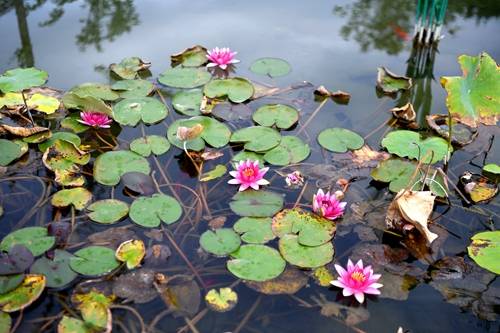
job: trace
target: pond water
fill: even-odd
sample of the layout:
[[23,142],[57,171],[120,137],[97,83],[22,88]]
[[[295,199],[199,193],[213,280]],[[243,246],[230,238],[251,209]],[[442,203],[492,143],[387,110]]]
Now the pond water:
[[[316,144],[316,136],[327,127],[344,127],[359,133],[373,149],[378,150],[382,139],[391,128],[392,116],[388,110],[411,101],[417,113],[417,122],[425,127],[425,115],[446,113],[446,92],[438,81],[441,76],[461,75],[457,57],[462,54],[477,55],[485,50],[493,59],[500,60],[500,3],[496,1],[452,1],[449,5],[443,39],[426,63],[414,66],[420,54],[411,47],[415,1],[362,0],[354,1],[227,1],[219,0],[191,1],[73,0],[43,1],[3,0],[0,4],[0,73],[12,68],[34,66],[49,73],[48,86],[64,90],[85,82],[110,83],[108,65],[132,55],[151,62],[149,81],[156,82],[158,75],[170,67],[170,55],[197,43],[206,47],[229,46],[238,52],[236,74],[264,85],[293,88],[288,92],[250,102],[248,106],[253,110],[269,102],[283,102],[294,105],[300,112],[300,123],[284,133],[299,136],[311,145],[311,156],[295,169],[306,170],[306,188],[288,189],[281,174],[295,168],[271,167],[269,190],[285,194],[285,207],[290,208],[296,203],[307,209],[318,187],[336,189],[335,180],[353,172],[335,155]],[[312,278],[294,295],[265,295],[251,289],[226,270],[226,258],[215,258],[199,250],[199,236],[209,228],[207,222],[216,217],[226,217],[225,227],[231,227],[239,217],[228,208],[237,187],[225,184],[230,176],[204,183],[199,182],[191,163],[182,150],[172,146],[166,154],[148,159],[161,189],[167,194],[177,196],[185,208],[181,221],[163,228],[171,230],[167,237],[160,232],[156,235],[126,219],[113,226],[92,223],[83,211],[77,211],[68,251],[73,252],[88,243],[87,236],[115,227],[126,227],[150,247],[155,244],[166,244],[172,252],[166,263],[154,269],[168,276],[183,274],[199,285],[203,297],[210,288],[233,285],[239,296],[238,305],[228,313],[206,311],[204,302],[191,313],[182,315],[167,313],[164,301],[159,297],[145,304],[124,303],[137,311],[152,332],[396,332],[400,326],[413,332],[499,332],[500,285],[498,279],[482,269],[466,282],[475,286],[448,284],[433,280],[429,265],[446,256],[464,256],[469,265],[478,269],[466,254],[470,237],[478,232],[498,228],[500,211],[498,197],[487,203],[467,206],[452,189],[451,206],[440,200],[434,214],[441,240],[432,255],[416,258],[413,252],[392,263],[390,248],[406,251],[396,236],[373,227],[384,221],[386,209],[393,196],[384,184],[373,182],[367,173],[349,186],[344,201],[348,202],[346,213],[337,226],[334,262],[345,265],[348,258],[376,261],[387,275],[381,297],[369,297],[362,306],[335,287],[321,287]],[[59,189],[44,166],[35,146],[24,159],[10,166],[0,177],[0,205],[5,210],[0,219],[0,238],[19,228],[72,220],[72,210],[52,207],[50,197]],[[22,312],[12,313],[12,320],[19,323],[16,332],[56,331],[62,311],[78,317],[69,300],[74,287],[86,279],[80,277],[65,289],[47,289],[37,301]],[[452,155],[448,176],[453,184],[464,171],[480,173],[484,163],[499,163],[500,149],[497,138],[488,153],[475,158],[476,152],[458,151]],[[144,133],[165,136],[169,124],[183,116],[172,109],[170,98],[176,90],[160,86],[169,106],[170,114],[163,122],[150,126],[112,127],[120,148],[127,149],[130,141]],[[375,86],[378,66],[385,66],[395,73],[414,78],[413,92],[394,99],[378,95]],[[257,75],[248,69],[252,62],[261,57],[285,58],[293,70],[286,76],[274,78]],[[95,201],[112,197],[131,203],[135,197],[120,184],[112,188],[92,181],[92,169],[86,166],[87,186]],[[117,307],[113,312],[113,332],[141,332],[141,326],[132,312]],[[314,101],[312,92],[318,85],[351,93],[350,104],[341,105],[328,101],[324,104]],[[221,149],[225,156],[204,165],[205,172],[218,164],[230,164],[231,157],[242,148],[232,145]],[[307,174],[307,166],[333,164],[337,170],[322,176]],[[228,122],[231,131],[251,125],[251,119]],[[37,124],[57,129],[59,118],[40,119]],[[96,139],[91,133],[81,134],[84,143],[95,145]],[[195,303],[199,300],[188,292],[184,299]],[[307,120],[321,104],[321,110],[303,127]],[[276,239],[269,244],[277,249]],[[109,277],[100,282],[111,284]],[[201,194],[207,202],[196,199]],[[124,267],[116,276],[126,272]]]

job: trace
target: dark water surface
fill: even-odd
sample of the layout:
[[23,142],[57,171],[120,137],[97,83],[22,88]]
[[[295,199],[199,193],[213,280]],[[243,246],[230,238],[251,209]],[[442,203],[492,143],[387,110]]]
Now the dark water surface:
[[[476,55],[486,50],[497,62],[500,58],[500,1],[450,1],[444,37],[428,66],[412,66],[416,58],[410,41],[405,40],[404,32],[412,35],[415,1],[323,1],[258,1],[207,0],[203,1],[138,1],[98,0],[78,1],[65,0],[43,1],[0,0],[0,72],[19,66],[35,66],[50,73],[48,86],[65,90],[84,82],[110,82],[106,66],[129,56],[139,56],[152,62],[152,80],[169,67],[170,55],[194,44],[201,44],[207,47],[228,46],[238,51],[237,75],[282,87],[303,81],[349,92],[353,96],[347,107],[328,102],[304,132],[311,138],[312,154],[305,163],[330,163],[332,155],[318,148],[314,139],[321,130],[328,127],[346,127],[367,137],[367,143],[376,148],[389,127],[382,125],[392,119],[388,109],[412,100],[422,125],[426,114],[446,113],[444,89],[440,86],[439,78],[444,75],[461,75],[456,59],[459,54]],[[227,313],[208,312],[196,325],[199,332],[234,332],[242,321],[246,322],[241,332],[395,332],[399,326],[414,332],[498,332],[499,323],[480,319],[465,303],[451,304],[425,279],[413,285],[409,293],[396,293],[389,297],[371,298],[360,307],[369,311],[371,317],[353,328],[334,318],[321,315],[319,308],[310,297],[322,294],[330,301],[356,307],[349,299],[343,299],[338,289],[318,287],[310,278],[309,283],[293,297],[260,295],[241,283],[236,287],[240,300],[235,309]],[[47,176],[39,157],[30,164],[11,167],[8,180],[0,183],[0,203],[6,211],[0,219],[0,237],[21,226],[43,225],[57,218],[70,219],[69,211],[56,214],[47,199],[55,190],[54,186],[45,188],[25,175]],[[462,208],[461,201],[455,198],[455,207],[440,205],[435,210],[444,214],[439,221],[445,231],[451,231],[433,259],[463,254],[471,236],[490,224],[499,227],[496,217],[500,212],[498,200],[479,206],[496,215],[481,215]],[[205,192],[212,216],[227,216],[227,227],[237,220],[228,208],[228,202],[236,188],[215,182],[200,186],[189,173],[188,162],[179,149],[173,148],[158,160],[171,181]],[[208,259],[197,252],[199,234],[206,230],[207,212],[203,212],[195,229],[186,224],[175,237],[208,284],[219,287],[231,284],[236,279],[224,269],[225,260]],[[72,288],[61,291],[49,291],[25,311],[18,332],[37,332],[45,322],[35,322],[38,318],[55,316],[65,308],[61,305]],[[396,73],[415,77],[414,95],[398,99],[378,98],[375,89],[377,66],[386,66]],[[335,239],[336,261],[344,264],[361,242],[353,231],[353,212],[348,211]],[[250,72],[247,67],[256,59],[267,56],[287,59],[293,69],[289,75],[276,79],[262,78]],[[345,197],[349,204],[384,199],[388,190],[365,179],[353,184]],[[465,169],[479,173],[481,169],[468,163],[474,154],[458,152],[452,156],[450,177],[454,182]],[[129,312],[114,309],[115,332],[141,332],[137,322]],[[85,241],[86,235],[105,230],[106,226],[94,224],[80,214],[74,242]],[[148,325],[166,307],[158,297],[150,303],[135,306]],[[167,315],[156,324],[156,332],[176,332],[186,324],[184,318]],[[174,249],[164,274],[192,274]],[[293,206],[299,192],[284,189],[284,180],[274,173],[271,189],[286,193],[287,206]],[[163,123],[147,128],[147,133],[165,135],[167,125],[180,116],[171,109],[171,115]],[[88,186],[96,200],[110,198],[111,188],[95,184]],[[141,128],[124,128],[118,137],[122,146],[139,135]],[[305,190],[300,204],[308,205],[317,188],[313,181]],[[496,141],[485,162],[499,162],[500,150]],[[428,263],[410,257],[406,262],[416,269],[428,270]],[[144,231],[134,225],[132,229],[150,245],[154,243],[168,244],[168,240],[154,241],[143,235]],[[374,244],[386,243],[393,245],[395,241],[380,231]],[[194,197],[177,185],[180,196],[191,206]],[[114,196],[128,202],[133,201],[117,186]],[[497,278],[488,285],[498,298],[500,286]],[[310,101],[304,105],[304,114],[312,112],[317,105]],[[385,210],[372,212],[372,218],[384,218]],[[56,330],[58,319],[43,330],[49,332]],[[233,152],[231,148],[224,148],[226,162]],[[40,208],[35,213],[26,215],[37,203]],[[239,128],[250,123],[240,122],[230,127]],[[292,96],[299,104],[304,95]],[[117,226],[131,225],[126,219]],[[479,291],[468,296],[479,298]]]

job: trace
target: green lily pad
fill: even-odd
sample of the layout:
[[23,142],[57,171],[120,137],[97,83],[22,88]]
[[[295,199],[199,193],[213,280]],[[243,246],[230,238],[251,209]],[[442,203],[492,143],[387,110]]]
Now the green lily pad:
[[215,168],[207,172],[203,173],[200,177],[200,181],[204,182],[216,179],[221,177],[226,174],[228,168],[224,165],[220,164],[215,166]]
[[231,257],[235,258],[227,261],[227,267],[230,272],[239,278],[252,281],[264,281],[272,279],[280,275],[284,271],[286,264],[279,252],[272,248],[264,245],[256,244],[242,245],[236,252],[231,253]]
[[93,333],[94,329],[83,321],[79,319],[70,317],[65,315],[59,323],[57,328],[57,332],[60,333]]
[[51,137],[47,140],[39,144],[38,147],[41,152],[45,152],[47,149],[55,144],[56,140],[64,140],[72,143],[76,146],[80,146],[81,144],[81,140],[79,136],[73,133],[69,132],[54,132]]
[[213,80],[204,86],[204,93],[207,97],[212,98],[219,98],[227,96],[229,100],[235,103],[240,103],[244,102],[253,96],[254,92],[254,88],[251,82],[244,78],[236,77],[237,78],[219,79]]
[[0,89],[3,93],[12,92],[20,92],[29,88],[40,86],[46,83],[48,77],[48,73],[44,71],[32,67],[30,68],[19,68],[8,70],[0,76]]
[[172,104],[175,110],[176,110],[183,114],[190,116],[195,116],[200,115],[200,108],[201,102],[203,95],[202,91],[199,89],[193,89],[191,90],[185,90],[179,91],[174,94],[172,98]]
[[268,217],[259,218],[257,217],[242,217],[234,224],[233,228],[237,233],[241,234],[241,240],[247,243],[262,244],[266,243],[271,240],[275,238],[271,227],[272,219]]
[[109,307],[115,296],[107,296],[97,291],[93,290],[84,294],[72,294],[72,300],[80,311],[85,324],[93,328],[92,332],[100,332],[109,331],[112,329],[108,329],[112,326],[112,316]]
[[70,260],[70,265],[71,269],[80,274],[88,276],[99,276],[107,274],[117,268],[119,264],[115,257],[115,252],[109,248],[101,246],[90,246],[81,249],[75,252],[73,257]]
[[87,204],[91,201],[92,197],[92,193],[86,189],[82,187],[76,187],[78,188],[64,189],[59,191],[54,194],[51,200],[51,204],[56,207],[65,207],[73,205],[75,209],[79,210],[83,210]]
[[274,234],[280,238],[287,234],[298,234],[298,241],[300,244],[312,247],[321,245],[331,240],[336,230],[336,225],[331,221],[320,216],[303,210],[299,208],[295,208],[291,209],[285,209],[274,216],[272,220],[272,230]]
[[129,215],[133,222],[144,227],[154,228],[159,226],[161,221],[167,224],[171,224],[177,221],[182,216],[182,207],[176,199],[170,196],[162,194],[155,194],[151,197],[138,197],[131,205]]
[[41,112],[48,114],[51,114],[58,110],[60,105],[60,101],[57,98],[37,93],[35,93],[28,99],[27,103],[29,107]]
[[47,131],[42,131],[38,133],[31,135],[22,139],[24,141],[22,142],[31,143],[41,143],[51,138],[52,134],[53,133],[49,130],[45,130]]
[[0,310],[7,313],[15,312],[23,309],[30,305],[39,298],[45,287],[46,283],[46,279],[44,275],[31,274],[27,274],[24,278],[23,282],[16,288],[4,294],[0,294]]
[[[411,162],[395,158],[393,158],[380,162],[377,168],[371,171],[371,175],[374,179],[378,181],[390,183],[389,186],[390,191],[397,193],[402,189],[407,187],[410,180],[416,169],[416,165]],[[417,181],[416,177],[414,181]]]
[[275,147],[280,143],[281,139],[281,135],[275,130],[271,128],[260,126],[251,126],[238,130],[232,134],[230,142],[243,142],[246,150],[257,152],[264,152],[269,150]]
[[61,139],[56,139],[54,142],[44,153],[42,160],[45,166],[52,171],[61,170],[65,171],[74,168],[73,164],[83,165],[88,164],[91,155],[81,150],[72,143],[72,142]]
[[360,148],[364,145],[364,140],[361,136],[354,132],[347,129],[341,128],[329,128],[322,131],[318,136],[318,143],[324,148],[328,150],[333,152],[342,153],[347,152],[347,150],[355,150]]
[[116,63],[111,64],[109,67],[112,72],[118,76],[123,79],[132,79],[136,78],[138,72],[148,69],[150,67],[151,63],[144,61],[138,57],[129,57],[123,59],[120,63],[116,64]]
[[303,142],[301,139],[295,136],[283,136],[278,146],[277,146],[265,153],[263,157],[265,161],[273,165],[285,166],[286,165],[298,163],[306,159],[310,154],[310,148],[308,144]]
[[261,190],[257,191],[253,190],[245,190],[247,191],[239,192],[233,196],[232,200],[230,203],[230,207],[233,212],[241,216],[254,217],[269,217],[280,211],[284,203],[283,195],[273,192]]
[[15,160],[22,156],[22,152],[21,148],[23,148],[18,144],[12,141],[4,139],[0,139],[0,166],[6,166],[8,165]]
[[482,232],[476,234],[471,238],[472,242],[468,248],[468,253],[471,258],[480,266],[496,274],[500,274],[500,231],[488,231]]
[[446,101],[448,109],[452,117],[469,126],[476,127],[481,123],[488,125],[496,125],[500,118],[500,70],[495,60],[486,53],[482,53],[476,57],[464,55],[457,57],[463,73],[463,77],[441,77],[441,84],[446,90],[448,94]]
[[[82,124],[77,120],[81,120],[79,113],[72,113],[63,119],[60,124],[62,129],[63,128],[68,129],[77,134],[82,133],[88,130],[89,126]],[[66,132],[59,132],[62,133],[68,133]]]
[[9,333],[11,329],[12,321],[12,320],[9,314],[4,312],[0,312],[0,333]]
[[484,165],[483,170],[485,172],[487,172],[498,175],[499,173],[500,175],[500,165],[492,163]]
[[292,266],[287,266],[283,273],[277,277],[273,279],[266,281],[262,282],[250,281],[244,281],[245,285],[256,291],[266,295],[291,295],[296,293],[306,285],[308,281],[308,276],[302,271]]
[[170,148],[170,142],[164,137],[156,135],[149,135],[149,136],[138,138],[134,140],[130,143],[130,150],[142,156],[147,157],[152,153],[158,156],[167,152]]
[[146,174],[149,174],[151,170],[148,161],[143,157],[133,152],[127,151],[109,151],[98,156],[94,163],[94,168],[93,172],[95,180],[101,184],[111,186],[118,184],[122,175],[128,172],[138,172]]
[[290,106],[282,104],[270,104],[259,107],[253,115],[253,120],[260,125],[264,126],[269,127],[275,126],[281,129],[287,129],[294,125],[299,119],[299,115],[298,111],[294,108]]
[[224,147],[229,141],[231,133],[228,127],[224,124],[212,118],[204,116],[198,116],[187,119],[181,119],[176,121],[170,125],[167,131],[167,138],[171,143],[179,148],[183,149],[183,141],[180,141],[176,136],[178,128],[182,126],[190,128],[198,124],[203,125],[203,130],[199,136],[192,140],[187,140],[186,145],[187,149],[199,151],[205,148],[205,143],[213,147],[218,148]]
[[214,231],[208,230],[203,233],[200,238],[200,246],[206,251],[217,256],[225,256],[235,251],[240,247],[241,241],[239,235],[230,228],[221,228]]
[[117,222],[123,218],[127,215],[129,211],[129,207],[127,203],[116,199],[105,199],[103,200],[97,201],[88,206],[87,209],[91,212],[87,214],[91,220],[98,223],[105,224],[112,224]]
[[237,154],[233,156],[232,161],[235,163],[242,161],[248,160],[248,159],[259,162],[259,167],[264,167],[265,161],[263,155],[254,152],[246,151],[242,151]]
[[139,266],[146,253],[144,242],[141,240],[129,240],[120,244],[115,253],[116,259],[122,262],[126,263],[128,269],[133,269]]
[[138,98],[145,97],[151,94],[154,89],[154,84],[146,80],[140,79],[135,80],[124,80],[118,81],[111,86],[114,91],[118,92],[121,98]]
[[0,294],[4,294],[14,289],[21,284],[24,279],[25,274],[10,274],[12,275],[8,275],[0,276]]
[[66,109],[76,109],[84,111],[91,111],[96,112],[103,113],[109,116],[113,115],[112,114],[112,109],[102,100],[98,98],[91,96],[79,96],[72,92],[68,92],[63,96],[62,101]]
[[160,101],[152,97],[143,97],[139,98],[127,98],[114,105],[113,110],[113,119],[122,125],[135,126],[139,123],[140,120],[147,124],[153,124],[165,119],[168,114],[168,108]]
[[12,93],[8,92],[0,96],[0,108],[6,107],[10,108],[25,104],[21,93]]
[[75,279],[78,275],[69,267],[70,259],[74,256],[71,254],[63,250],[56,249],[53,260],[43,257],[37,259],[30,269],[30,273],[35,274],[40,274],[45,276],[47,280],[46,282],[46,286],[52,288],[61,288],[67,285]]
[[392,94],[396,93],[400,90],[409,90],[412,86],[412,82],[411,78],[396,75],[383,67],[379,67],[378,70],[377,83],[377,87],[387,94]]
[[299,236],[290,234],[287,234],[280,238],[279,247],[280,252],[284,259],[291,264],[303,268],[314,268],[322,266],[332,261],[334,253],[333,245],[330,241],[322,245],[313,247],[299,244]]
[[250,70],[256,74],[265,75],[272,77],[277,77],[286,75],[292,70],[290,65],[287,61],[277,58],[267,57],[258,59],[251,65]]
[[219,312],[226,312],[232,310],[236,305],[238,301],[238,297],[237,293],[230,288],[220,288],[219,290],[215,289],[212,289],[206,294],[205,299],[208,307],[213,310]]
[[158,81],[164,85],[176,88],[193,88],[198,87],[204,85],[209,82],[212,76],[206,69],[202,68],[186,68],[178,67],[168,69],[159,76]]
[[171,63],[173,67],[176,66],[181,65],[184,67],[199,67],[207,62],[207,50],[204,46],[196,45],[186,49],[178,53],[171,55]]
[[21,244],[28,248],[35,257],[40,255],[44,253],[53,247],[55,243],[55,237],[48,235],[47,228],[43,227],[27,227],[15,231],[10,233],[1,241],[0,246],[1,251],[7,251],[13,246],[17,244]]
[[[389,133],[385,136],[381,143],[381,145],[387,149],[390,153],[395,154],[401,157],[407,157],[411,159],[419,159],[424,163],[435,163],[445,158],[448,154],[448,144],[445,139],[438,137],[430,137],[422,140],[420,134],[417,132],[406,130],[397,130]],[[434,152],[431,160],[432,151]]]
[[70,89],[68,93],[72,93],[82,98],[87,97],[94,97],[94,98],[106,101],[114,101],[120,97],[117,93],[112,90],[110,86],[106,84],[96,83],[84,83]]

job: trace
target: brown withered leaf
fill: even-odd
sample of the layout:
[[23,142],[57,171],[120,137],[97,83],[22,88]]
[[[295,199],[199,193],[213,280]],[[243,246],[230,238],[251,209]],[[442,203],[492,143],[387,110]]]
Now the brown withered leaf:
[[227,219],[226,216],[219,216],[212,219],[208,222],[209,227],[212,229],[219,229],[223,227]]
[[206,161],[211,160],[213,160],[221,157],[225,155],[220,151],[216,150],[207,150],[201,154],[201,158]]
[[[452,119],[451,142],[457,145],[464,146],[469,144],[475,139],[479,132],[476,129],[464,124],[459,123]],[[432,128],[437,134],[446,139],[448,139],[450,134],[449,127],[449,119],[448,115],[433,114],[433,115],[426,115],[426,121],[430,128]]]
[[113,282],[113,293],[117,296],[134,302],[140,304],[149,302],[158,296],[158,292],[154,287],[155,275],[154,271],[149,269],[141,268],[141,269],[129,272],[116,278]]
[[276,278],[266,281],[261,282],[251,281],[245,281],[245,284],[252,289],[257,291],[268,295],[291,294],[295,293],[305,286],[308,280],[308,276],[298,269],[289,265],[284,272]]
[[201,292],[199,286],[193,279],[186,277],[180,277],[173,280],[167,280],[166,283],[156,283],[155,286],[167,306],[174,311],[174,316],[192,316],[197,313],[201,302]]
[[438,236],[437,234],[431,232],[428,228],[428,221],[432,214],[434,206],[435,197],[431,191],[407,191],[403,188],[397,195],[395,200],[398,208],[404,220],[414,225],[426,238],[430,245]]
[[113,228],[109,228],[103,231],[92,234],[88,236],[88,240],[95,245],[109,246],[113,248],[117,248],[120,244],[127,240],[135,238],[136,236],[135,232],[126,227],[115,227]]
[[395,107],[389,110],[393,115],[395,118],[400,119],[406,122],[413,122],[416,118],[416,114],[413,107],[412,103],[408,103],[400,107]]
[[46,132],[50,131],[48,128],[44,127],[37,126],[33,127],[23,127],[11,126],[4,124],[0,124],[0,134],[10,134],[16,136],[25,138],[38,133]]
[[348,104],[350,100],[351,96],[349,93],[338,90],[334,92],[329,91],[327,88],[322,85],[317,88],[316,88],[314,92],[315,96],[321,97],[324,98],[330,98],[335,102],[339,104]]

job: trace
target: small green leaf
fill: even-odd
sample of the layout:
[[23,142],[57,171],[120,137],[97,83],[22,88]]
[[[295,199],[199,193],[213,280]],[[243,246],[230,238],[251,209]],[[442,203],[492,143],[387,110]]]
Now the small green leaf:
[[134,140],[130,143],[130,149],[136,153],[145,157],[149,157],[152,153],[157,156],[166,153],[170,148],[170,142],[164,137],[156,135],[149,135],[149,136],[138,138]]
[[9,333],[11,330],[12,321],[10,316],[9,314],[4,312],[0,312],[0,333]]
[[203,129],[199,136],[191,140],[186,140],[186,149],[199,151],[205,148],[205,143],[215,148],[220,148],[225,146],[229,141],[231,134],[230,129],[224,124],[212,118],[204,116],[198,116],[187,119],[179,119],[170,125],[167,131],[167,138],[171,143],[179,148],[183,149],[185,143],[177,138],[177,130],[180,126],[191,128],[198,124],[202,126]]
[[112,91],[110,86],[106,84],[96,83],[84,83],[70,89],[69,92],[74,94],[81,98],[90,97],[106,101],[114,101],[120,97],[116,92]]
[[221,79],[217,79],[213,80],[207,84],[204,88],[204,93],[207,97],[212,98],[218,98],[227,97],[231,101],[235,103],[240,103],[244,102],[253,96],[254,92],[254,88],[251,82],[244,78],[236,77],[235,78]]
[[497,164],[492,163],[484,165],[483,170],[483,171],[498,175],[499,173],[500,175],[500,166]]
[[184,90],[176,92],[172,98],[172,104],[175,110],[185,115],[190,116],[195,116],[200,115],[200,108],[201,102],[203,95],[202,91],[199,89],[193,89],[191,90]]
[[48,76],[47,72],[32,67],[30,68],[18,68],[6,71],[3,75],[0,76],[0,89],[3,93],[14,92],[20,92],[29,88],[40,86],[44,84],[47,80]]
[[203,68],[189,68],[177,67],[175,68],[171,68],[159,75],[158,81],[164,85],[176,88],[194,88],[205,84],[210,81],[212,75]]
[[271,240],[275,238],[271,227],[272,219],[268,217],[259,218],[257,217],[243,217],[236,222],[233,227],[235,231],[241,235],[241,239],[247,243],[262,244],[266,243]]
[[253,190],[245,190],[247,191],[239,192],[233,196],[232,200],[230,203],[230,207],[233,212],[241,216],[256,217],[269,217],[280,211],[284,203],[283,195],[273,192],[262,190],[257,191]]
[[66,207],[72,205],[78,210],[83,210],[87,204],[91,201],[92,197],[92,193],[86,189],[82,187],[76,187],[78,188],[64,189],[59,191],[54,194],[51,200],[51,204],[56,207]]
[[200,238],[200,246],[206,251],[217,256],[225,256],[235,251],[240,247],[241,241],[239,235],[235,233],[232,229],[226,228],[221,228],[214,231],[208,230],[203,233]]
[[220,288],[219,290],[213,289],[209,290],[205,297],[205,300],[209,308],[215,311],[220,312],[225,312],[229,311],[235,307],[238,301],[238,297],[237,293],[230,288]]
[[34,274],[41,274],[45,276],[47,280],[46,287],[55,288],[61,288],[67,285],[75,279],[78,275],[69,267],[70,259],[74,256],[71,254],[63,250],[56,249],[53,260],[43,257],[37,259],[30,269],[30,272]]
[[[55,144],[56,140],[64,140],[72,143],[77,147],[81,145],[81,140],[79,136],[73,133],[69,132],[54,132],[51,137],[47,140],[39,144],[38,147],[41,152],[45,152],[47,149]],[[89,127],[84,126],[87,128]]]
[[87,214],[92,221],[103,224],[112,224],[117,222],[123,218],[127,215],[129,211],[129,207],[127,203],[116,199],[106,199],[97,201],[88,206],[87,208],[90,212]]
[[280,238],[279,247],[280,252],[284,259],[291,264],[303,268],[314,268],[322,266],[332,261],[334,253],[333,245],[330,241],[319,246],[310,247],[312,246],[301,245],[298,240],[300,236],[289,234],[287,234]]
[[251,126],[239,130],[233,133],[231,137],[231,142],[243,142],[246,150],[257,152],[264,152],[269,150],[275,147],[280,143],[281,139],[281,135],[275,130],[271,128],[260,126]]
[[126,263],[128,269],[133,269],[139,266],[146,253],[144,242],[141,240],[129,240],[120,244],[115,253],[116,259],[122,262]]
[[480,266],[496,274],[500,274],[500,231],[489,231],[478,233],[471,238],[472,242],[468,248],[468,253],[471,258]]
[[176,66],[181,65],[184,67],[199,67],[207,62],[207,50],[204,46],[196,45],[186,49],[178,53],[171,55],[171,63],[173,67]]
[[287,75],[291,71],[291,67],[288,62],[282,59],[276,58],[267,57],[258,59],[251,65],[250,70],[257,74],[263,75],[267,75],[271,77],[277,77]]
[[70,267],[77,273],[88,276],[99,276],[104,275],[112,271],[118,267],[119,263],[115,258],[115,252],[109,248],[101,246],[90,246],[81,249],[75,252],[73,257],[70,260]]
[[265,153],[263,157],[265,161],[273,165],[285,166],[286,165],[293,164],[301,162],[307,158],[310,154],[310,149],[309,145],[303,142],[300,138],[293,136],[283,136],[278,146],[275,147]]
[[161,194],[155,194],[151,197],[139,197],[133,202],[130,208],[129,215],[133,222],[144,227],[154,228],[159,226],[161,221],[167,224],[171,224],[177,221],[182,216],[182,207],[176,199],[167,195]]
[[45,288],[46,282],[46,276],[34,274],[26,274],[23,281],[18,287],[6,293],[0,295],[0,310],[7,313],[15,312],[23,309],[30,305],[39,298]]
[[0,166],[6,166],[8,165],[15,160],[19,158],[22,154],[21,146],[15,142],[4,139],[0,139]]
[[139,98],[126,98],[114,105],[113,110],[113,119],[122,125],[135,126],[142,120],[146,124],[154,124],[164,119],[168,114],[168,109],[162,102],[152,97],[141,97]]
[[53,247],[55,243],[55,237],[51,236],[48,236],[47,228],[43,227],[27,227],[15,231],[10,233],[1,241],[0,246],[0,251],[7,251],[13,246],[17,244],[21,244],[28,248],[35,257],[40,255],[44,253]]
[[94,169],[93,171],[95,180],[101,184],[111,186],[118,184],[122,175],[128,172],[139,172],[148,175],[151,170],[148,161],[143,157],[133,152],[127,151],[109,151],[98,156],[94,163]]
[[329,128],[322,131],[318,136],[318,141],[321,146],[326,149],[333,152],[342,153],[347,152],[347,150],[355,150],[360,148],[364,145],[364,140],[361,136],[354,132],[347,129],[341,128]]
[[223,176],[227,172],[227,168],[225,165],[219,164],[215,166],[215,168],[201,175],[200,180],[200,181],[204,182],[219,178]]
[[286,264],[279,252],[272,248],[264,245],[256,244],[242,245],[237,251],[230,254],[233,259],[227,261],[227,267],[230,272],[239,278],[252,281],[266,281],[274,278],[280,275],[284,271]]
[[154,84],[148,81],[140,79],[134,80],[124,80],[118,81],[111,86],[113,90],[118,92],[121,98],[138,98],[145,97],[149,95],[153,92],[154,88]]
[[241,161],[245,161],[249,159],[254,161],[258,161],[259,162],[259,166],[260,168],[264,167],[265,161],[263,157],[263,155],[253,152],[247,151],[242,151],[232,157],[233,164],[234,164]]
[[260,125],[270,127],[275,126],[281,129],[287,129],[294,125],[299,119],[299,115],[298,111],[294,108],[290,106],[282,104],[270,104],[259,107],[253,115],[253,120]]
[[130,58],[125,58],[118,64],[114,63],[109,66],[110,70],[119,77],[123,79],[134,79],[139,71],[145,70],[149,68],[151,64],[142,60],[141,58],[137,57],[128,57]]

